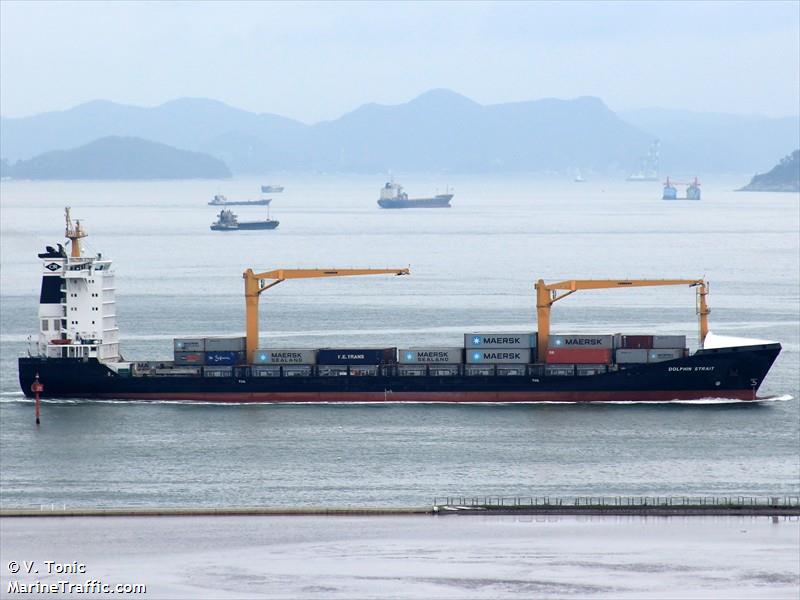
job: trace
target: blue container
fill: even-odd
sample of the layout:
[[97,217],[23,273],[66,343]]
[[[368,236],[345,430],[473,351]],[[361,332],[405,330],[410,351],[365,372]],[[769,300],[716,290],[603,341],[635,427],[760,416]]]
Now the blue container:
[[396,348],[388,348],[376,349],[320,349],[317,354],[317,364],[322,365],[376,365],[396,363]]
[[244,363],[244,353],[233,351],[207,351],[205,354],[205,365],[234,365]]

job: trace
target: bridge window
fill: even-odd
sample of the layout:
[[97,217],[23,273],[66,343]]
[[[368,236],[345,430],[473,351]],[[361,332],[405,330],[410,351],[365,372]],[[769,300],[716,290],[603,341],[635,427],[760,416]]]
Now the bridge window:
[[48,331],[49,329],[49,322],[47,319],[43,319],[41,323],[42,323],[42,331]]

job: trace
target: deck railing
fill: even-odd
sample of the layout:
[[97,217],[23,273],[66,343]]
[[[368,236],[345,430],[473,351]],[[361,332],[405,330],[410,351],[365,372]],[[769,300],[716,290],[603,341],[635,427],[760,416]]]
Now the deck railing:
[[434,498],[433,506],[448,506],[485,508],[554,507],[640,507],[718,507],[743,508],[748,507],[795,508],[800,507],[800,496],[544,496],[512,497],[490,496],[448,496]]

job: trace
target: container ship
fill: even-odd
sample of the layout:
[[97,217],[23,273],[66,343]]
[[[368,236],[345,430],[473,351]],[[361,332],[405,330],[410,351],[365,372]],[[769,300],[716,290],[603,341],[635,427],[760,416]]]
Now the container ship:
[[[85,398],[230,402],[434,402],[473,403],[594,402],[660,402],[713,399],[758,401],[758,390],[781,349],[780,343],[715,336],[708,332],[707,283],[701,279],[647,280],[570,280],[547,284],[541,278],[536,284],[538,331],[506,332],[465,332],[462,345],[427,348],[287,348],[259,346],[259,296],[274,285],[293,279],[388,274],[407,275],[410,269],[279,269],[256,274],[251,268],[244,272],[246,336],[175,338],[172,361],[126,361],[120,353],[119,332],[116,324],[114,272],[108,257],[84,254],[80,240],[87,235],[78,220],[73,224],[67,209],[66,229],[69,251],[60,243],[38,255],[42,262],[37,349],[19,360],[19,382],[24,393],[31,397],[33,386],[46,398]],[[550,334],[552,304],[578,291],[682,284],[695,288],[701,347],[691,354],[684,335]]]
[[447,190],[445,194],[436,194],[435,196],[427,198],[409,198],[401,185],[392,181],[386,183],[380,192],[380,197],[377,204],[382,208],[392,209],[393,208],[435,208],[450,207],[450,202],[454,195]]
[[223,194],[216,194],[212,200],[208,202],[208,205],[213,206],[268,206],[271,202],[271,198],[264,198],[256,200],[234,201],[229,201]]

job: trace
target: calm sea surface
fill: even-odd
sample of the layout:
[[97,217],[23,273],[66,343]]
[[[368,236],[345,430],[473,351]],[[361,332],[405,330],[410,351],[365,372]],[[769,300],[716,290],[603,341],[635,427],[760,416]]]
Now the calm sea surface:
[[[424,505],[443,495],[673,494],[800,495],[800,374],[800,220],[798,195],[731,192],[748,178],[705,181],[701,202],[663,202],[658,183],[536,181],[524,178],[406,177],[404,183],[412,197],[454,185],[456,196],[450,210],[386,211],[375,205],[381,178],[320,176],[222,182],[1,182],[0,187],[0,308],[0,499],[2,506],[357,505]],[[534,329],[534,279],[706,277],[711,283],[711,328],[714,333],[779,340],[785,348],[761,390],[762,395],[795,398],[756,405],[457,406],[415,405],[218,406],[173,403],[47,402],[41,428],[34,427],[32,403],[23,398],[17,383],[16,358],[27,351],[27,335],[35,333],[40,266],[36,253],[63,240],[63,207],[68,204],[89,232],[88,246],[114,260],[122,354],[128,359],[169,359],[174,336],[244,332],[242,270],[287,267],[411,267],[411,277],[370,277],[286,282],[261,297],[262,343],[284,346],[459,345],[466,331]],[[584,292],[558,303],[553,314],[553,331],[685,334],[697,345],[693,289],[679,288]],[[275,194],[270,215],[282,222],[276,231],[219,233],[208,230],[216,211],[205,203],[218,191],[232,199],[257,198],[261,183],[284,183],[287,192]],[[264,208],[238,207],[240,219],[260,217]]]

